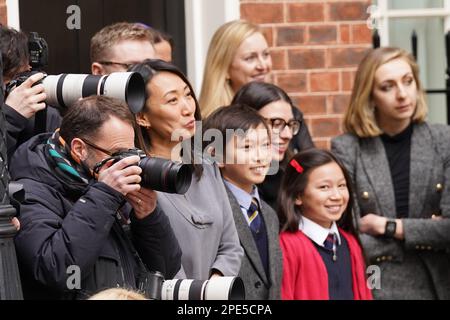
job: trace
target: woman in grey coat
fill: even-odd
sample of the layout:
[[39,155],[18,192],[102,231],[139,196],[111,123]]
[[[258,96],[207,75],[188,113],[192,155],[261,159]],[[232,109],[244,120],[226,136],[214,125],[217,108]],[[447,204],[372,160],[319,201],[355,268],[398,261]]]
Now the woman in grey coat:
[[418,67],[413,57],[403,50],[396,48],[379,48],[369,52],[359,65],[349,107],[345,115],[344,125],[347,133],[334,139],[331,148],[349,170],[355,187],[356,211],[362,243],[369,262],[380,268],[371,274],[374,296],[379,299],[450,299],[450,191],[448,187],[450,180],[450,130],[448,126],[425,123],[427,107],[418,74]]
[[[223,183],[218,169],[215,165],[206,163],[202,165],[195,164],[191,186],[185,194],[163,193],[158,191],[158,203],[167,215],[182,250],[181,270],[174,278],[184,278],[205,280],[213,276],[237,276],[240,268],[243,251],[240,245],[231,209]],[[161,60],[147,60],[132,67],[131,71],[139,72],[145,80],[147,97],[145,106],[137,116],[139,147],[145,151],[148,155],[178,161],[186,158],[193,148],[181,148],[192,141],[196,128],[196,121],[201,120],[199,107],[192,88],[190,84],[181,71],[174,66]]]

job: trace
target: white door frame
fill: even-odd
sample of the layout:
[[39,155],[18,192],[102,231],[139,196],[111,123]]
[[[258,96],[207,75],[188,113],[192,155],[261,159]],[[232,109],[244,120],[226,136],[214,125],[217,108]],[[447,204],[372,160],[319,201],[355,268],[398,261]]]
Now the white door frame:
[[19,1],[17,0],[6,0],[7,12],[7,24],[8,26],[17,30],[20,30],[19,8]]

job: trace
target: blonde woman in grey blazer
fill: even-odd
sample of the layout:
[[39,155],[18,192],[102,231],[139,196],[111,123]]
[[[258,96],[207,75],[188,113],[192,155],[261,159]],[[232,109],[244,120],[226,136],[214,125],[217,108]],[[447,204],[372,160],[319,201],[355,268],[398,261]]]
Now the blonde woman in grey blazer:
[[344,125],[347,133],[334,139],[331,148],[349,170],[355,187],[356,213],[363,246],[370,264],[376,265],[380,268],[373,273],[374,296],[379,299],[450,299],[450,188],[450,127],[442,125],[432,125],[425,122],[427,107],[418,74],[418,68],[413,58],[401,48],[379,48],[369,52],[359,65],[349,107],[345,115]]

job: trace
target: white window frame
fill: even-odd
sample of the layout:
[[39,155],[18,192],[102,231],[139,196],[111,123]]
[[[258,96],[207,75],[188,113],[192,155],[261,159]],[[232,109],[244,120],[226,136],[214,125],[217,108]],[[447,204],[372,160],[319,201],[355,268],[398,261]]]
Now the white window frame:
[[[418,19],[425,18],[443,18],[444,22],[444,31],[443,38],[450,30],[450,0],[443,0],[443,6],[438,8],[405,9],[388,9],[388,0],[378,0],[376,6],[372,6],[374,10],[370,10],[371,12],[370,22],[374,22],[380,36],[380,45],[383,47],[390,45],[389,33],[390,19],[403,19],[401,18],[409,19],[414,18]],[[429,117],[440,123],[447,123],[445,122],[441,122],[444,116],[441,112],[430,110]],[[450,112],[446,107],[445,109],[446,113]],[[448,115],[444,117],[448,119]]]
[[378,21],[377,27],[380,38],[380,46],[389,46],[389,19],[396,18],[423,18],[440,17],[444,18],[444,33],[450,31],[450,0],[444,0],[444,4],[442,8],[411,9],[388,9],[388,0],[377,0],[377,10],[373,11],[371,17],[377,21]]

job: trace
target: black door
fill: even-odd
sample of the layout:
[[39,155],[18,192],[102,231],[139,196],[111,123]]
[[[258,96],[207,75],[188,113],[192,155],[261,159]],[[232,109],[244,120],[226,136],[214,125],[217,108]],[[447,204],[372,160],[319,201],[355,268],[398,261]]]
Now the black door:
[[[89,50],[91,37],[103,27],[112,23],[125,21],[132,22],[140,22],[164,31],[172,36],[175,44],[174,55],[174,63],[186,72],[185,22],[184,15],[184,0],[45,0],[41,1],[31,0],[19,0],[19,8],[21,30],[26,32],[35,31],[48,42],[49,50],[49,65],[44,69],[48,74],[71,73],[90,73],[90,67]],[[80,29],[68,30],[66,23],[71,14],[66,12],[70,5],[79,5],[81,16]]]

